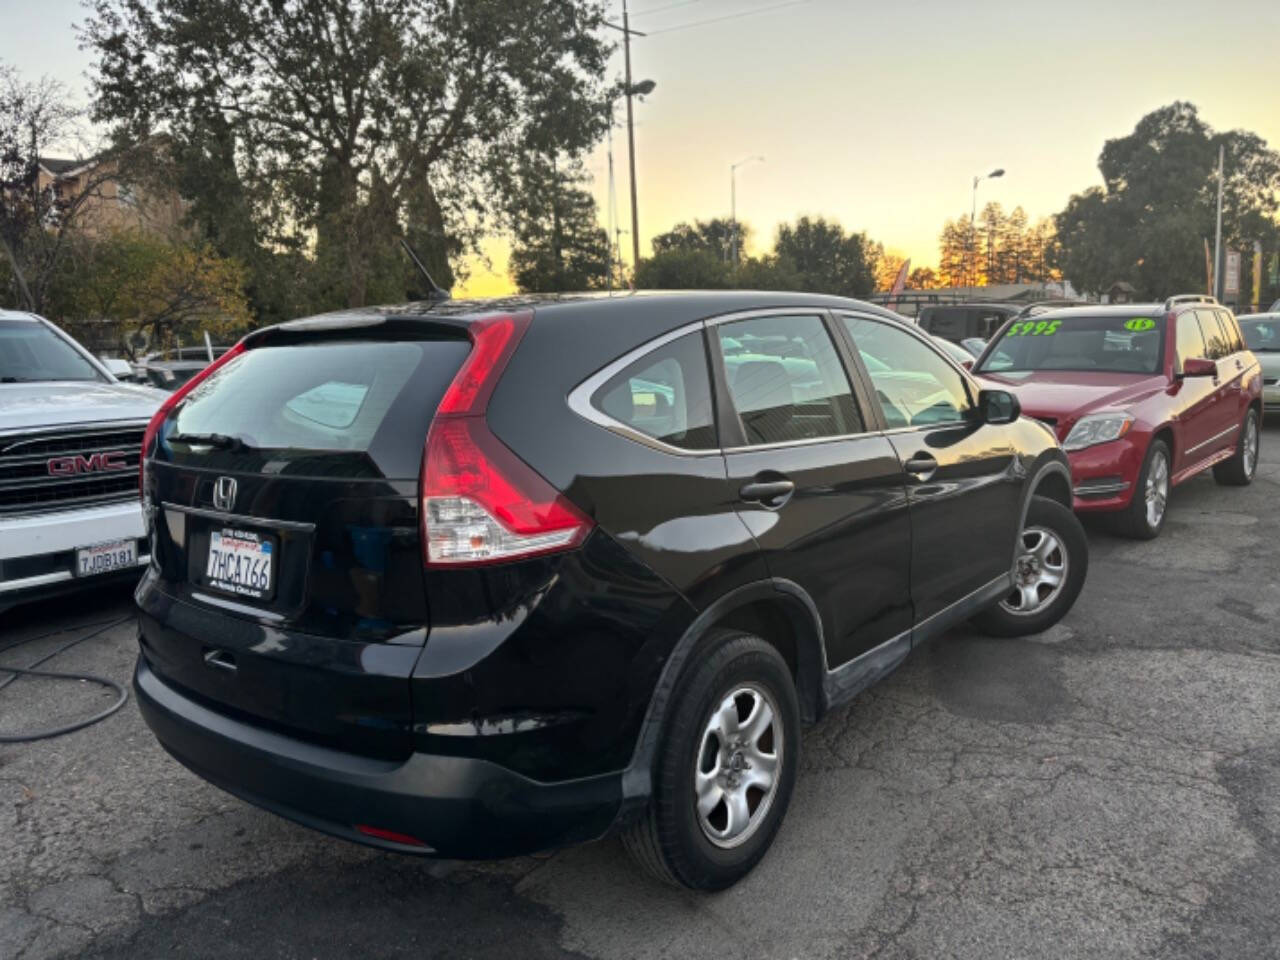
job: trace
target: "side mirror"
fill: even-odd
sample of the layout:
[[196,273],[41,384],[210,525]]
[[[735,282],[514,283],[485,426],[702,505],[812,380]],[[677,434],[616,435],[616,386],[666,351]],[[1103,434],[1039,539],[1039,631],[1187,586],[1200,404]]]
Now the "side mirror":
[[1218,372],[1216,363],[1211,360],[1200,358],[1189,358],[1183,361],[1182,377],[1216,377]]
[[118,379],[131,379],[133,376],[133,369],[131,365],[128,361],[121,358],[103,358],[102,363],[110,373]]
[[1021,414],[1021,407],[1018,398],[1010,392],[1001,390],[982,390],[979,396],[979,406],[983,422],[989,424],[1002,424],[1011,423],[1017,420]]

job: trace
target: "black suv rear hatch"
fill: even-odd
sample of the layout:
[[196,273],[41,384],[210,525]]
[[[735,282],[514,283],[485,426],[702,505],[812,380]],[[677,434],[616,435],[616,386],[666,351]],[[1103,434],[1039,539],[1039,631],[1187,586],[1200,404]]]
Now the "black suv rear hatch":
[[202,381],[162,424],[150,455],[146,493],[154,511],[153,568],[140,591],[143,652],[156,675],[215,707],[326,743],[367,754],[398,755],[409,751],[410,699],[408,678],[427,631],[417,485],[424,442],[435,408],[471,347],[463,326],[378,318],[358,318],[358,324],[288,325],[251,338],[250,348]]

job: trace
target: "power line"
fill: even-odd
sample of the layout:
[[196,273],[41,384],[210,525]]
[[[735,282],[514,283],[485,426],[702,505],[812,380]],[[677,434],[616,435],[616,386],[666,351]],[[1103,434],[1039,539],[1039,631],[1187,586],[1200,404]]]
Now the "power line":
[[651,36],[684,30],[770,12],[811,2],[811,0],[790,0],[790,2],[775,4],[771,6],[758,8],[692,22],[671,27],[648,31],[648,35]]
[[649,8],[632,13],[632,16],[644,16],[690,5],[699,2],[703,0],[678,0],[674,2],[655,7]]

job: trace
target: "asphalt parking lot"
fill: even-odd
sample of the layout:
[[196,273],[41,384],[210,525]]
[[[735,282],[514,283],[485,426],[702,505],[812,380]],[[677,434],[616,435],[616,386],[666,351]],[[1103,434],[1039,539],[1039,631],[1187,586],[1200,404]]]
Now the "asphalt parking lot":
[[[132,703],[102,724],[52,741],[0,747],[0,957],[18,960],[67,956],[113,957],[754,958],[1277,957],[1280,948],[1280,427],[1265,430],[1259,479],[1248,489],[1221,488],[1204,476],[1174,492],[1166,531],[1156,543],[1125,542],[1090,524],[1091,572],[1080,601],[1062,624],[1033,641],[998,641],[959,632],[915,653],[896,674],[807,733],[798,791],[777,843],[754,875],[723,895],[699,896],[659,887],[635,872],[616,839],[542,857],[480,865],[410,860],[368,851],[294,826],[211,788],[167,757],[151,738]],[[24,636],[50,636],[0,655],[0,663],[25,664],[92,625],[108,628],[50,665],[128,680],[135,654],[128,593],[115,590],[13,611],[0,618],[0,646]],[[45,726],[104,706],[110,696],[84,684],[23,679],[0,694],[0,729]]]

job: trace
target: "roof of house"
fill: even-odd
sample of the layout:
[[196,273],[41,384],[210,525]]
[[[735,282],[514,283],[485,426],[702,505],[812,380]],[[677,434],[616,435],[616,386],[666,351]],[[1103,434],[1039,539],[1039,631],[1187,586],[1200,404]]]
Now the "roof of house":
[[78,171],[95,163],[94,158],[80,159],[71,159],[48,157],[41,157],[38,162],[41,167],[52,176],[59,177]]

